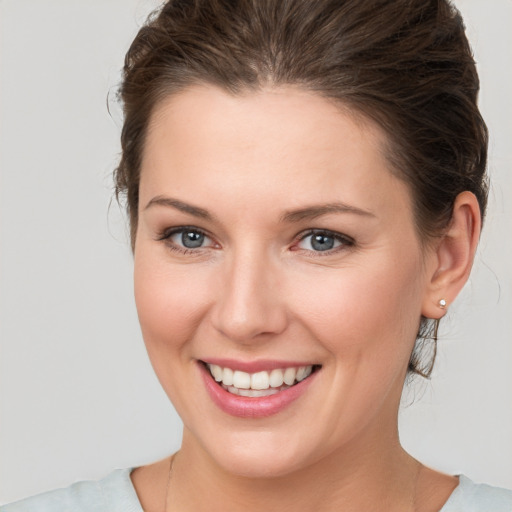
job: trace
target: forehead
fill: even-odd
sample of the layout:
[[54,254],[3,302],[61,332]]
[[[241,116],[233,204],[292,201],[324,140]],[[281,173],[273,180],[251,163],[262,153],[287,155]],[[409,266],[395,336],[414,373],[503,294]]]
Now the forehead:
[[[362,134],[367,145],[378,151],[386,145],[387,137],[377,124],[362,114],[341,103],[295,86],[268,87],[255,92],[250,91],[234,95],[214,86],[203,85],[190,87],[168,97],[156,105],[150,119],[145,149],[151,153],[151,144],[162,140],[161,136],[166,135],[177,141],[193,138],[202,138],[203,145],[208,138],[214,146],[230,140],[242,143],[245,149],[272,142],[280,152],[285,148],[299,150],[298,142],[303,143],[307,140],[309,146],[327,150],[332,149],[333,137],[338,144],[343,141],[348,144]],[[272,137],[278,133],[278,138]]]
[[396,203],[396,198],[390,198],[398,191],[406,202],[410,200],[408,189],[390,171],[384,152],[388,138],[375,123],[334,102],[313,93],[293,87],[272,88],[240,95],[232,95],[212,86],[190,88],[163,101],[154,111],[149,127],[144,151],[141,180],[141,197],[166,193],[174,196],[178,193],[210,200],[213,192],[229,201],[253,199],[258,196],[292,207],[311,202],[344,200],[367,208]]

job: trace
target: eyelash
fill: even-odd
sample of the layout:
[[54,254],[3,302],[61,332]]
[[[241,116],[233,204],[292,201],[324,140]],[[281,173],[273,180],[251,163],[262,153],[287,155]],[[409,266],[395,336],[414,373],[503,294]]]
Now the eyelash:
[[[323,251],[316,251],[308,249],[296,248],[292,250],[297,251],[304,251],[315,257],[319,257],[331,255],[340,251],[354,246],[355,243],[353,239],[345,235],[325,229],[312,229],[299,234],[295,239],[293,246],[305,240],[309,237],[315,235],[322,235],[331,238],[340,243],[340,246]],[[173,235],[182,234],[186,232],[195,233],[211,239],[211,238],[205,231],[193,226],[181,226],[174,228],[165,230],[158,236],[157,241],[161,241],[165,243],[169,249],[184,255],[193,255],[195,256],[200,254],[200,250],[207,247],[199,247],[194,249],[178,246],[170,240]]]
[[178,234],[182,234],[186,232],[198,234],[211,239],[211,237],[204,231],[196,227],[192,226],[181,226],[179,227],[173,228],[165,230],[158,236],[157,241],[161,241],[165,243],[167,247],[171,250],[184,255],[191,255],[195,256],[200,254],[200,249],[204,249],[204,247],[201,247],[194,249],[183,247],[177,245],[170,240],[172,236]]
[[314,235],[322,235],[331,238],[340,243],[341,244],[337,247],[323,251],[313,251],[313,250],[297,248],[296,251],[305,251],[314,257],[320,257],[332,255],[355,245],[355,241],[351,238],[345,235],[326,229],[312,229],[298,235],[295,243],[301,242]]

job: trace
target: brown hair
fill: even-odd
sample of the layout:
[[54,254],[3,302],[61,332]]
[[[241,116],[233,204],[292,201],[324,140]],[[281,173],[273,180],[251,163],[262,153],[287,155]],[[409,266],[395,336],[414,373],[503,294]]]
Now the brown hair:
[[[387,157],[396,175],[408,183],[413,194],[417,229],[421,239],[427,241],[440,234],[449,223],[456,196],[465,189],[476,194],[483,218],[487,200],[486,160],[487,156],[487,129],[476,104],[479,87],[478,77],[461,16],[448,0],[170,0],[151,15],[134,40],[126,56],[120,94],[124,107],[124,124],[121,137],[122,155],[115,176],[117,197],[125,194],[133,247],[137,225],[140,166],[149,119],[157,104],[166,97],[194,84],[213,84],[235,94],[269,85],[295,85],[336,101],[376,121],[388,135]],[[437,337],[437,325],[422,317],[418,340],[409,365],[410,372],[429,376],[434,358],[422,363],[421,340]]]

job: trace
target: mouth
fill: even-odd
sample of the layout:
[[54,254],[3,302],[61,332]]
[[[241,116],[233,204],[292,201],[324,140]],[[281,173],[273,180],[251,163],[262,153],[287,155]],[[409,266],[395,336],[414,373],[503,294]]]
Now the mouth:
[[260,398],[274,395],[291,388],[309,378],[314,373],[319,370],[321,366],[315,364],[300,366],[293,366],[264,370],[251,373],[216,364],[202,362],[216,383],[230,394],[250,398]]

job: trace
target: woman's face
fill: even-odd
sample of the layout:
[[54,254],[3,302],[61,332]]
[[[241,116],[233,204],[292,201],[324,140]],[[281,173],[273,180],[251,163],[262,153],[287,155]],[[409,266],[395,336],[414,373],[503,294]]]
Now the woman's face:
[[151,121],[142,164],[139,217],[135,249],[135,292],[140,321],[147,350],[159,380],[184,421],[185,442],[227,470],[246,476],[280,476],[326,458],[371,447],[374,453],[396,436],[397,410],[407,366],[426,297],[434,256],[423,249],[415,232],[409,188],[392,174],[383,155],[384,135],[372,122],[358,119],[319,96],[291,87],[233,96],[211,86],[191,88],[159,105]]

